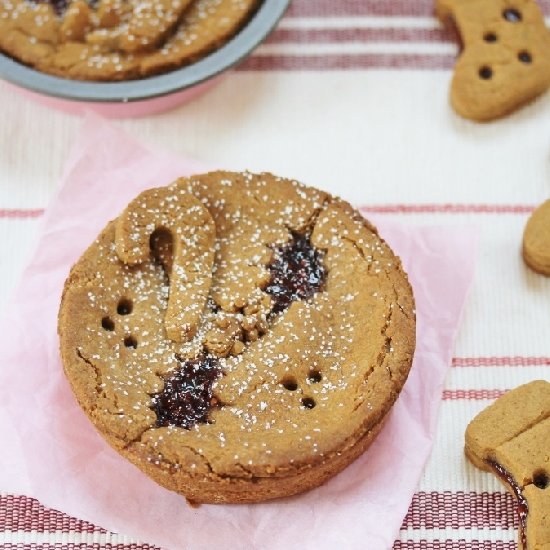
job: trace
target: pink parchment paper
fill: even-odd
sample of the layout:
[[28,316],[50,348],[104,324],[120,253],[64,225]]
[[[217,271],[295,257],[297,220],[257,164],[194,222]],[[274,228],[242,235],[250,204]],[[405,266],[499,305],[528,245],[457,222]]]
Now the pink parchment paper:
[[58,353],[56,323],[62,285],[70,267],[109,219],[113,219],[140,190],[169,183],[177,177],[204,170],[198,163],[149,150],[99,118],[88,117],[68,162],[61,188],[45,214],[38,246],[0,326],[0,490],[35,497],[43,504],[119,533],[169,549],[227,548],[272,550],[294,548],[322,550],[332,548],[387,550],[392,547],[432,446],[438,408],[463,305],[473,276],[477,239],[476,232],[463,227],[404,227],[377,220],[381,233],[401,257],[412,281],[417,304],[417,348],[411,374],[380,436],[363,456],[324,486],[298,497],[257,505],[188,507],[184,499],[156,485],[103,442],[78,407],[63,376]]

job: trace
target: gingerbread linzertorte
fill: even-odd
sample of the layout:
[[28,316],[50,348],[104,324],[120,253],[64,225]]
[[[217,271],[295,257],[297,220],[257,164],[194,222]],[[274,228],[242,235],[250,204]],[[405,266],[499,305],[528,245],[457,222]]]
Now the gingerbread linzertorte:
[[313,188],[269,174],[215,172],[179,180],[169,186],[148,190],[132,201],[116,220],[110,222],[74,266],[66,282],[59,315],[59,332],[63,366],[78,402],[100,433],[115,449],[160,484],[197,502],[224,503],[255,502],[299,493],[323,483],[358,457],[374,439],[407,378],[415,348],[415,314],[412,290],[398,258],[368,222],[345,201]]
[[0,50],[21,62],[43,72],[72,79],[100,81],[117,81],[146,77],[165,72],[194,62],[221,46],[241,29],[258,5],[259,0],[165,0],[155,1],[129,0],[0,0]]

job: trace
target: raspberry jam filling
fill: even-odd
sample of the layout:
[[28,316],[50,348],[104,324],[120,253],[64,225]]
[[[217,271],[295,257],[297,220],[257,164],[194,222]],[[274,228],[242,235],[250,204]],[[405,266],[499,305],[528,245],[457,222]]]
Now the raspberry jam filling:
[[213,394],[213,383],[221,374],[218,362],[214,357],[204,355],[192,360],[183,361],[179,369],[166,379],[162,392],[153,396],[151,409],[156,413],[157,418],[156,427],[176,426],[189,429],[198,423],[207,423],[209,411],[217,402]]
[[501,465],[495,461],[491,460],[487,460],[488,465],[496,472],[497,476],[511,488],[516,498],[516,509],[519,517],[520,525],[520,535],[523,548],[527,548],[527,527],[528,505],[527,501],[524,496],[522,489],[510,473]]
[[324,253],[312,245],[309,234],[303,235],[293,231],[291,241],[282,245],[273,247],[274,255],[268,266],[271,276],[270,282],[264,291],[272,297],[272,313],[279,313],[288,308],[293,301],[307,299],[317,292],[323,289],[326,276],[326,269],[323,264]]
[[[198,423],[207,423],[210,409],[218,403],[213,394],[213,384],[221,374],[218,360],[210,355],[202,355],[195,359],[182,361],[180,367],[169,377],[165,379],[164,388],[160,393],[153,395],[151,408],[157,415],[156,427],[176,426],[188,429]],[[293,231],[291,241],[282,245],[273,247],[274,255],[268,267],[271,274],[270,282],[265,290],[272,298],[272,313],[279,313],[288,308],[293,301],[306,299],[323,289],[326,276],[326,270],[323,264],[324,253],[312,245],[309,234],[303,235]]]

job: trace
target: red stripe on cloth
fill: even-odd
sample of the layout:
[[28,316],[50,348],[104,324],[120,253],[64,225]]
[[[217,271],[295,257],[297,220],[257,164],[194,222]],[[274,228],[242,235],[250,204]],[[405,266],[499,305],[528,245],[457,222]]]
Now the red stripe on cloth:
[[387,204],[385,205],[378,205],[360,206],[359,210],[363,212],[382,214],[424,214],[428,213],[445,214],[529,214],[534,210],[535,206],[531,205],[511,204],[415,204]]
[[287,17],[319,17],[366,16],[370,15],[383,16],[433,16],[434,12],[434,5],[432,0],[393,0],[390,2],[385,2],[378,0],[340,0],[336,2],[333,0],[296,0],[291,2],[288,10],[286,14]]
[[341,43],[352,42],[356,43],[369,42],[454,42],[453,33],[445,29],[437,28],[428,29],[414,28],[358,28],[292,29],[278,28],[270,34],[267,43]]
[[[408,512],[402,523],[401,529],[424,529],[493,528],[509,529],[518,527],[513,497],[508,493],[443,492],[419,492],[414,495]],[[0,497],[0,531],[41,532],[108,533],[103,529],[94,526],[90,523],[75,519],[60,512],[43,507],[37,500],[23,496]],[[134,545],[120,545],[112,545],[119,548],[134,548]],[[142,548],[155,548],[146,545]],[[10,518],[6,522],[6,515]]]
[[490,389],[472,390],[474,389],[466,390],[459,389],[461,390],[443,390],[443,400],[476,400],[495,399],[501,396],[509,390]]
[[[517,527],[517,522],[513,497],[507,493],[446,492],[420,492],[415,494],[408,512],[400,529],[444,529],[473,528],[508,529]],[[45,508],[33,499],[21,496],[0,497],[0,531],[30,531],[47,532],[56,531],[82,533],[107,533],[103,529],[95,527],[89,523],[77,520],[59,512]],[[131,544],[64,544],[60,543],[39,545],[18,543],[1,547],[16,550],[34,550],[38,548],[56,550],[78,550],[86,548],[112,550],[157,550],[155,546]],[[10,511],[9,516],[16,521],[5,521],[7,507]],[[409,546],[394,546],[394,548],[409,548]],[[485,548],[474,546],[470,548]],[[29,521],[32,516],[35,520]]]
[[473,540],[469,541],[463,539],[459,540],[437,540],[431,541],[425,539],[421,540],[394,541],[393,550],[517,550],[517,543],[514,541]]
[[452,366],[457,367],[475,367],[498,366],[550,366],[550,357],[542,357],[506,356],[500,357],[455,357],[452,361]]
[[3,550],[162,550],[161,548],[144,543],[118,544],[104,543],[106,544],[94,543],[63,543],[60,542],[56,543],[2,543],[0,547]]
[[22,219],[35,218],[39,217],[43,215],[44,211],[43,209],[0,209],[0,220],[5,218],[10,219]]
[[8,496],[0,496],[0,531],[23,531],[28,532],[32,531],[43,532],[54,531],[88,533],[106,533],[107,531],[88,522],[82,521],[55,510],[46,508],[35,499],[24,496],[6,495]]
[[461,528],[494,529],[518,528],[518,519],[513,497],[510,493],[488,492],[477,493],[473,492],[451,491],[435,492],[419,492],[414,495],[408,512],[402,523],[401,529],[457,529]]
[[[332,0],[293,0],[290,4],[286,17],[323,17],[366,16],[372,15],[379,16],[434,16],[434,0],[394,0],[387,2],[376,0],[340,0],[336,2]],[[550,0],[538,0],[538,3],[546,14],[550,14]]]
[[341,54],[303,56],[299,55],[251,55],[238,65],[237,71],[268,71],[321,70],[325,71],[336,70],[385,69],[415,69],[430,70],[451,69],[455,63],[455,58],[451,55],[399,54]]

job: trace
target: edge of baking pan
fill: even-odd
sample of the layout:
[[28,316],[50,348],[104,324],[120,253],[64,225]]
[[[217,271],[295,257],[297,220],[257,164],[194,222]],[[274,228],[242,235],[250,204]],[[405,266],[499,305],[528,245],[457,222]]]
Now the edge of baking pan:
[[0,53],[0,76],[11,83],[48,96],[79,101],[106,102],[126,102],[139,101],[171,94],[202,83],[228,69],[240,61],[265,39],[278,22],[285,12],[290,0],[264,0],[250,20],[240,32],[219,49],[193,64],[159,75],[141,79],[118,82],[97,82],[73,80],[49,75],[26,66]]

